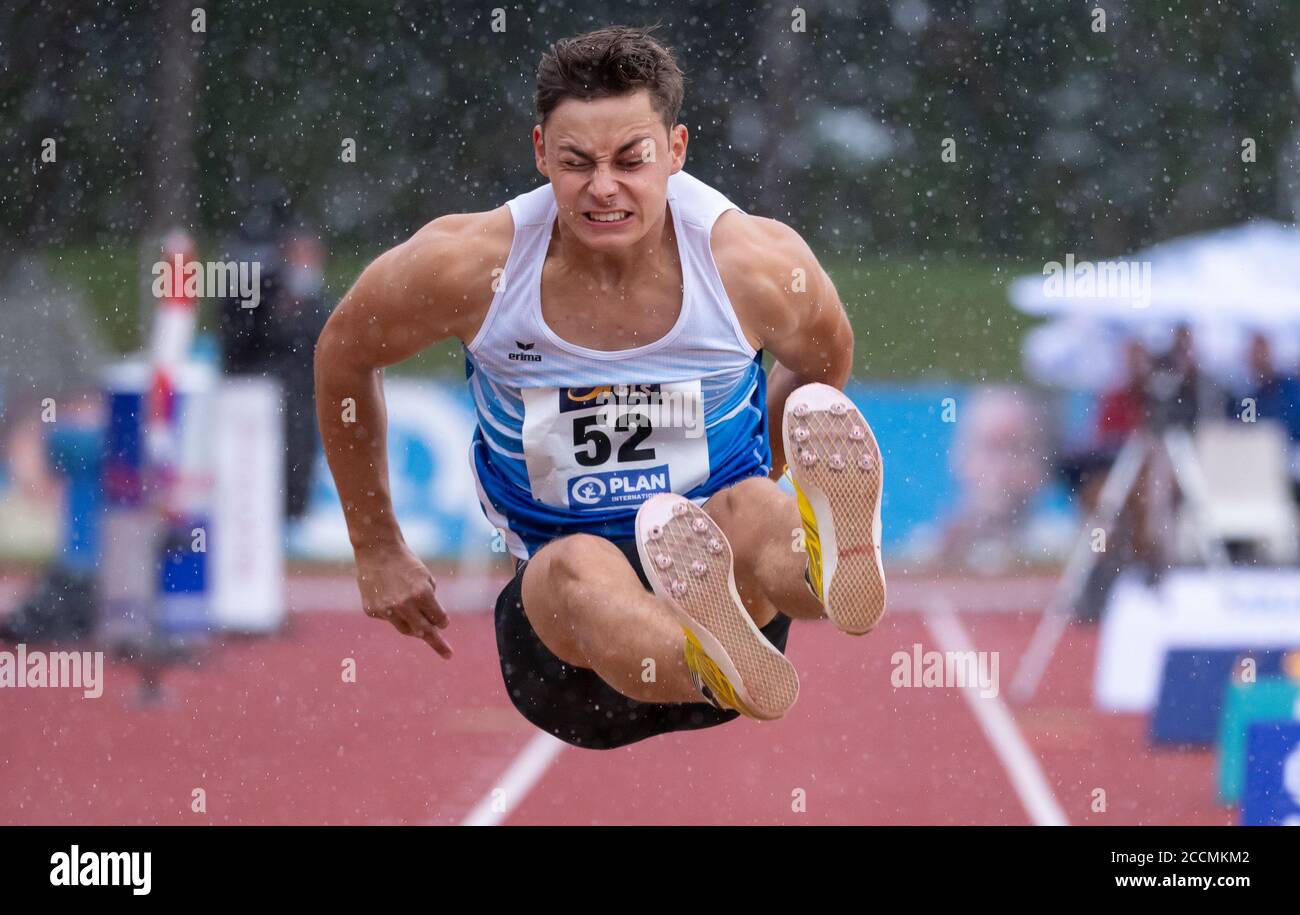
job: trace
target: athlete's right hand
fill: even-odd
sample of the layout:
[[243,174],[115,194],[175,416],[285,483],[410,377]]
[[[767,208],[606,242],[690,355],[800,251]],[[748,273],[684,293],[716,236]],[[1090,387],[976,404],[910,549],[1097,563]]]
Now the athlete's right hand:
[[422,639],[442,657],[448,659],[452,656],[452,650],[439,631],[448,627],[449,619],[435,596],[436,582],[424,563],[403,543],[399,546],[372,550],[358,550],[356,554],[357,576],[364,612],[370,617],[388,621],[403,634]]

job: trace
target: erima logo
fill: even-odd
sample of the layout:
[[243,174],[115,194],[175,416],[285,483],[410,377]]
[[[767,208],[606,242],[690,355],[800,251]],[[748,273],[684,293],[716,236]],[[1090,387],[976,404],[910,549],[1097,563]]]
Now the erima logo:
[[516,341],[516,345],[520,352],[513,352],[508,354],[508,359],[515,361],[540,362],[542,359],[542,355],[529,352],[534,348],[535,343],[527,343]]

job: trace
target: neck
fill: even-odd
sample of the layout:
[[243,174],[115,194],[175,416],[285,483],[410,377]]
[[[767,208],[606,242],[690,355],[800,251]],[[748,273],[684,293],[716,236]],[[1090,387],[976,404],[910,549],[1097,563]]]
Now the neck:
[[627,248],[616,251],[598,251],[584,245],[562,220],[557,220],[552,245],[552,253],[557,256],[567,273],[589,278],[593,285],[603,288],[618,286],[656,272],[675,262],[677,258],[676,239],[667,206],[645,237]]

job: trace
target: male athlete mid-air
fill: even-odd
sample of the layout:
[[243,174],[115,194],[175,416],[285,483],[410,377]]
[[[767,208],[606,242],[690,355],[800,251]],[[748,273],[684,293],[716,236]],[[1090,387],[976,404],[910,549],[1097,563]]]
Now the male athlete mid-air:
[[[850,635],[870,632],[885,611],[885,586],[880,557],[881,454],[867,422],[840,390],[850,375],[854,336],[833,284],[799,234],[779,222],[747,214],[683,170],[689,133],[678,121],[684,80],[671,54],[643,29],[610,27],[559,42],[543,55],[538,71],[532,140],[537,168],[550,182],[491,211],[442,216],[370,264],[338,306],[318,342],[315,391],[323,440],[345,512],[365,611],[452,657],[433,577],[404,541],[391,505],[386,466],[382,370],[447,337],[461,340],[478,422],[469,453],[483,510],[516,557],[516,572],[495,606],[496,638],[507,692],[524,718],[571,744],[605,750],[671,731],[709,727],[737,718],[780,719],[796,700],[800,680],[784,653],[791,619],[827,619]],[[787,462],[795,497],[776,483]],[[765,375],[763,350],[776,360]]]

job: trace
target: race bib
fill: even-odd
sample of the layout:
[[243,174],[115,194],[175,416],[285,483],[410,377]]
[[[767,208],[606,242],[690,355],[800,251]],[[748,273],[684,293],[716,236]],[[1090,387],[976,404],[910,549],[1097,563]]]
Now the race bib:
[[538,388],[522,390],[525,409],[523,436],[525,458],[534,497],[550,505],[577,510],[634,506],[660,492],[685,493],[708,480],[709,456],[699,380],[672,383],[613,385],[578,388]]

